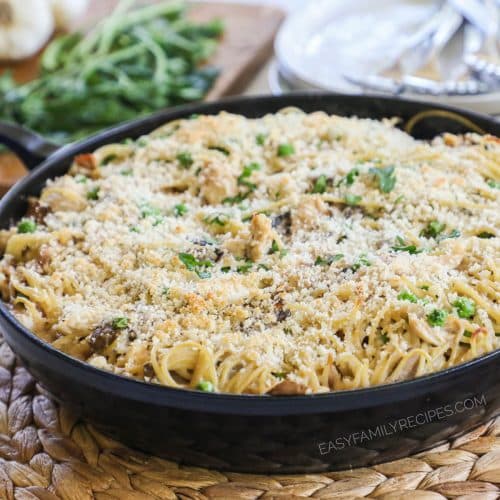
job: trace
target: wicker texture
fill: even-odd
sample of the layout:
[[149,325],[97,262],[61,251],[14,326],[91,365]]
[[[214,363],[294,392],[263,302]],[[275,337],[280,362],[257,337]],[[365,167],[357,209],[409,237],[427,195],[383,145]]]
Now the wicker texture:
[[95,499],[99,500],[194,499],[318,498],[436,499],[451,498],[490,500],[500,498],[500,417],[456,440],[426,453],[374,467],[341,472],[299,475],[275,475],[269,476],[229,473],[183,466],[131,450],[104,436],[63,407],[58,407],[20,364],[0,336],[0,499],[37,500],[66,500]]

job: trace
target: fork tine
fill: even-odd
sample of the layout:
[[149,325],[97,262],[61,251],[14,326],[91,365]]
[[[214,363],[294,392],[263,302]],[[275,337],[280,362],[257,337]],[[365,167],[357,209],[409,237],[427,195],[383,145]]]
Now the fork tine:
[[500,64],[495,64],[479,57],[474,55],[470,55],[465,60],[466,64],[469,69],[479,80],[486,81],[496,81],[498,84],[500,81]]

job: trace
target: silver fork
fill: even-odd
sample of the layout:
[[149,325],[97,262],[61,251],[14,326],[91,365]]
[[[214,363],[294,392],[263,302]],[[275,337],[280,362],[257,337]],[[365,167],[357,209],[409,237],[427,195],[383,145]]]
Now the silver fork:
[[500,0],[497,0],[497,6],[493,0],[486,0],[483,11],[484,16],[472,25],[467,25],[465,33],[465,55],[464,60],[466,65],[473,76],[479,80],[492,84],[500,85],[500,61],[499,48],[500,44],[499,40],[500,36]]
[[[344,78],[349,82],[367,89],[398,94],[410,90],[422,93],[439,94],[445,92],[464,94],[479,93],[486,89],[481,85],[476,85],[471,82],[467,85],[461,85],[455,88],[451,82],[442,83],[425,76],[438,73],[438,55],[461,26],[463,18],[454,8],[445,3],[423,28],[421,28],[411,40],[419,39],[416,44],[410,44],[400,55],[394,64],[380,75],[375,74],[364,76],[345,74]],[[403,76],[397,79],[390,76],[396,68]]]
[[373,91],[393,94],[398,95],[408,91],[415,93],[427,95],[476,95],[490,92],[495,87],[491,84],[483,81],[472,79],[461,81],[450,81],[438,82],[434,80],[416,76],[408,75],[399,80],[375,75],[370,75],[366,77],[359,77],[352,75],[343,75],[347,81],[364,89]]

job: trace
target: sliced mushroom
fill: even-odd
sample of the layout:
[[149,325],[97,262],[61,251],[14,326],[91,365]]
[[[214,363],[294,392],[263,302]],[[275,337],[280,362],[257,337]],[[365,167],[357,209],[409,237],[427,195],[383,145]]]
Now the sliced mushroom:
[[100,353],[110,346],[116,338],[119,332],[117,329],[113,328],[111,324],[105,323],[107,324],[100,325],[95,328],[92,333],[88,338],[88,343],[92,352]]
[[45,224],[45,218],[51,211],[50,207],[41,203],[35,198],[30,198],[28,201],[29,205],[28,210],[26,216],[32,218],[39,224]]
[[272,388],[268,393],[275,396],[296,395],[301,395],[306,394],[307,389],[304,385],[288,380],[284,380]]
[[272,222],[272,227],[279,232],[284,235],[289,236],[291,233],[291,227],[292,221],[291,217],[291,213],[292,212],[288,211],[284,213],[277,216],[273,217]]

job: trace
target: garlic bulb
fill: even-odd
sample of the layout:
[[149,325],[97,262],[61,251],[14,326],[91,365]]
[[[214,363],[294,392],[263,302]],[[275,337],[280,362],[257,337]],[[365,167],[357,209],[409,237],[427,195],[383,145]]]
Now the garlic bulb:
[[0,0],[0,59],[13,60],[28,57],[36,53],[47,42],[53,31],[54,25],[54,21],[48,0]]
[[88,0],[49,0],[52,5],[52,9],[55,19],[57,28],[66,30],[71,28],[76,20],[78,20],[84,13],[88,5]]

